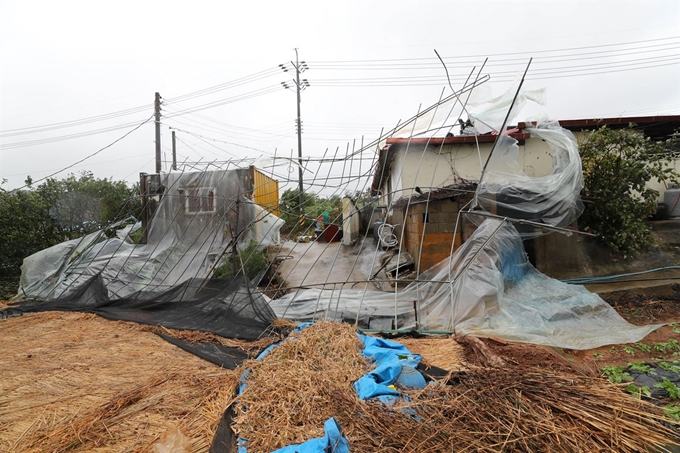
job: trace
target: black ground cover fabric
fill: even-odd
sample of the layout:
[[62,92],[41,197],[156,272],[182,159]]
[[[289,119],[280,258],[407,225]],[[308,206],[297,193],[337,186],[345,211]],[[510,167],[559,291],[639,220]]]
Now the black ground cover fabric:
[[169,342],[188,352],[223,368],[233,370],[242,364],[246,359],[251,358],[247,351],[237,348],[231,348],[218,343],[208,342],[190,342],[172,337],[164,334],[157,333],[157,335]]
[[0,311],[0,319],[9,315],[17,315],[17,310],[23,313],[47,311],[74,311],[95,313],[107,319],[131,321],[151,325],[158,325],[168,328],[209,332],[228,338],[255,340],[262,336],[276,317],[260,292],[244,277],[228,279],[190,279],[163,292],[139,291],[126,298],[111,298],[98,274],[65,297],[44,301],[28,301],[9,308],[6,313]]
[[[642,363],[640,364],[649,367],[649,372],[644,372],[636,371],[629,368],[626,370],[634,380],[634,384],[640,387],[648,387],[653,398],[669,398],[669,392],[661,386],[665,379],[676,386],[680,386],[680,361],[662,361],[657,363]],[[660,364],[667,365],[664,369]]]
[[238,451],[237,444],[237,439],[231,427],[235,415],[233,404],[228,406],[224,412],[212,441],[209,453],[229,453]]

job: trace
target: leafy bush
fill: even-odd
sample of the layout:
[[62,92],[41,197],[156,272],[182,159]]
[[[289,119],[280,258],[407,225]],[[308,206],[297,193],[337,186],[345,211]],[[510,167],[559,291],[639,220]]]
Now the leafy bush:
[[586,135],[578,145],[582,159],[585,186],[582,192],[583,197],[586,202],[584,212],[580,219],[583,229],[596,234],[604,243],[616,251],[626,254],[630,254],[647,248],[650,244],[650,228],[643,222],[655,212],[659,195],[658,191],[648,188],[647,183],[655,179],[662,181],[678,180],[679,175],[667,165],[672,157],[671,148],[677,136],[662,143],[653,141],[634,129],[630,128],[615,130],[603,127]]
[[300,204],[299,189],[288,189],[282,195],[280,205],[280,210],[281,218],[286,222],[281,231],[285,233],[289,233],[299,224],[296,232],[302,232],[307,229],[309,223],[314,221],[325,212],[329,213],[330,220],[333,221],[342,213],[342,200],[340,196],[335,195],[328,198],[320,197],[312,193],[303,193],[304,211],[305,215],[304,219],[300,219]]
[[49,178],[35,188],[31,187],[31,177],[26,178],[28,189],[10,191],[0,187],[0,234],[3,239],[0,243],[0,275],[20,275],[20,267],[25,257],[63,241],[76,238],[97,230],[113,222],[129,216],[136,216],[140,210],[136,187],[128,187],[124,181],[115,181],[108,179],[96,179],[91,172],[82,172],[78,177],[72,174],[61,180]]
[[227,278],[236,276],[241,274],[245,274],[247,278],[251,280],[255,278],[270,265],[266,249],[259,249],[259,243],[252,239],[244,249],[225,257],[222,261],[220,265],[216,267],[211,278]]

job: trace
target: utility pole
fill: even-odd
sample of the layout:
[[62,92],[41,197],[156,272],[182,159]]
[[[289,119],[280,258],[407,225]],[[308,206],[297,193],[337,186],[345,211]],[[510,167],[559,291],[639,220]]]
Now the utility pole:
[[175,132],[176,131],[172,130],[172,170],[177,170],[176,163],[176,143]]
[[160,126],[161,104],[161,96],[157,91],[155,94],[154,108],[155,114],[155,152],[156,170],[156,174],[161,174],[161,143]]
[[[296,58],[295,62],[290,61],[292,66],[295,70],[296,76],[293,82],[296,86],[297,104],[297,117],[296,121],[298,148],[299,178],[299,198],[300,220],[304,220],[304,197],[303,174],[302,147],[302,138],[301,109],[301,91],[309,86],[307,79],[300,80],[300,74],[309,68],[304,61],[299,62],[298,53],[298,49],[295,47]],[[288,72],[288,68],[283,64],[278,65],[284,72]],[[287,89],[290,87],[284,82],[282,82],[283,87]]]

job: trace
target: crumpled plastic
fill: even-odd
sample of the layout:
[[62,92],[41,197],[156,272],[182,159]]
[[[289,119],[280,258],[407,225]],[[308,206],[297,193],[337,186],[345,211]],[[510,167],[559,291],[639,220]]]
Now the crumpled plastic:
[[510,222],[488,218],[454,254],[431,268],[400,292],[349,290],[303,290],[269,302],[277,316],[299,321],[325,318],[331,320],[359,319],[361,325],[372,328],[405,329],[452,331],[462,335],[491,336],[513,341],[573,349],[590,349],[612,344],[636,343],[661,325],[635,326],[627,322],[608,304],[597,295],[578,285],[571,285],[551,278],[537,271],[527,259],[520,234]]
[[162,435],[158,443],[154,444],[154,453],[191,453],[192,449],[191,442],[181,431],[178,426],[176,426]]
[[324,424],[325,433],[323,437],[312,439],[301,444],[297,445],[292,445],[281,448],[272,453],[349,453],[349,443],[342,433],[341,427],[332,416]]
[[360,399],[364,400],[377,397],[386,402],[391,402],[400,395],[394,384],[399,384],[406,387],[415,388],[423,388],[427,385],[424,377],[416,369],[421,360],[421,355],[413,354],[402,344],[384,339],[357,334],[364,344],[363,355],[372,360],[375,365],[374,369],[357,380],[353,385]]

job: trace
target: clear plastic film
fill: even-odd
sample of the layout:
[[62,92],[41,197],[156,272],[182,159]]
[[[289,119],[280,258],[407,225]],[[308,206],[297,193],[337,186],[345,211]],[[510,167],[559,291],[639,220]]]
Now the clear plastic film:
[[521,237],[513,225],[503,220],[489,219],[482,223],[475,233],[449,258],[442,261],[420,276],[419,281],[412,283],[402,291],[395,293],[355,290],[301,290],[269,303],[278,316],[300,321],[307,321],[321,318],[350,321],[359,320],[360,327],[383,329],[409,329],[454,331],[460,335],[492,336],[512,341],[525,342],[574,349],[589,349],[605,345],[638,342],[659,325],[635,326],[627,322],[607,303],[581,286],[567,284],[541,274],[527,260]]
[[580,193],[583,187],[583,177],[577,141],[571,132],[559,126],[558,122],[546,122],[525,129],[531,134],[531,139],[541,139],[549,145],[552,159],[552,171],[544,176],[530,176],[525,173],[520,159],[526,159],[527,151],[520,155],[518,142],[511,137],[504,135],[498,138],[498,143],[477,188],[476,195],[476,203],[484,209],[490,211],[495,209],[499,215],[562,227],[570,225],[583,211]]
[[254,240],[262,247],[279,242],[279,230],[284,222],[247,198],[237,170],[217,170],[204,172],[164,174],[162,184],[163,195],[150,222],[147,244],[134,244],[128,235],[109,227],[106,234],[100,231],[78,239],[59,244],[28,257],[24,260],[20,285],[20,295],[40,299],[52,299],[70,294],[92,277],[99,274],[111,298],[122,298],[139,291],[163,291],[191,278],[206,278],[225,252],[230,252],[234,243],[242,248]]

